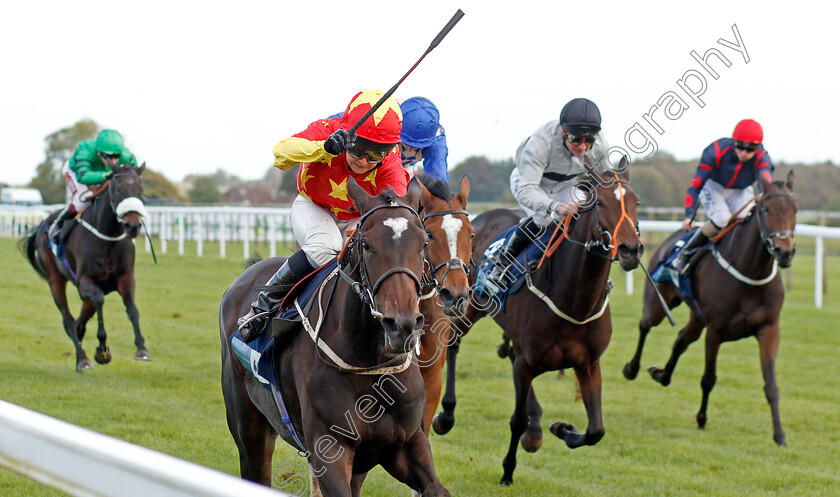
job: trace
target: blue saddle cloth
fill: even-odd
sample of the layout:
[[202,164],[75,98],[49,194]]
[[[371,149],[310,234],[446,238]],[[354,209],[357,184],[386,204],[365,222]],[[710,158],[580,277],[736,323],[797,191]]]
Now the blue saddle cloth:
[[[66,256],[66,248],[65,243],[57,244],[48,238],[47,242],[49,247],[58,261],[67,269],[69,273],[72,277],[75,282],[76,279],[76,275],[69,263]],[[48,233],[48,229],[44,229],[44,233]]]
[[[686,233],[676,242],[667,256],[658,262],[651,272],[651,277],[655,282],[669,283],[673,285],[677,290],[681,298],[696,309],[702,315],[699,306],[693,293],[691,281],[691,276],[694,268],[690,268],[685,274],[681,274],[674,270],[671,264],[677,257],[685,245],[697,230],[696,229]],[[697,250],[702,250],[714,244],[708,241],[705,246]]]
[[497,237],[486,249],[478,266],[476,285],[476,290],[486,297],[496,300],[500,307],[504,312],[507,296],[516,292],[523,286],[528,268],[537,264],[545,251],[554,229],[547,230],[517,257],[515,261],[511,261],[505,273],[506,286],[500,287],[487,280],[487,275],[493,270],[493,262],[498,258],[498,254],[506,244],[508,239],[518,226],[514,225],[500,233]]
[[[244,341],[238,329],[230,338],[233,350],[245,369],[255,377],[265,388],[270,389],[272,384],[279,389],[278,379],[274,366],[273,356],[275,341],[272,333],[263,333],[249,343]],[[288,320],[295,320],[301,318],[293,303],[296,299],[302,308],[306,308],[308,302],[316,295],[318,290],[325,280],[337,265],[337,259],[334,259],[306,277],[293,288],[284,300],[283,304],[275,315]]]

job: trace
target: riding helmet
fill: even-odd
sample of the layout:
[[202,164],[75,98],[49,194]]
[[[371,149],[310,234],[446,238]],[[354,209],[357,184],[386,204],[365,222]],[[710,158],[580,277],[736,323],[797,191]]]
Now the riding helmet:
[[[400,142],[400,135],[402,128],[402,113],[396,99],[389,97],[369,118],[364,121],[355,132],[357,136],[376,143],[389,144],[396,144]],[[379,90],[363,90],[355,95],[348,105],[342,117],[340,128],[349,129],[363,117],[385,93]]]
[[585,98],[576,98],[569,101],[562,109],[560,115],[560,123],[563,129],[570,134],[580,136],[591,136],[597,134],[601,129],[601,115],[599,110],[595,103]]
[[105,155],[117,155],[123,153],[124,144],[124,140],[122,136],[118,131],[107,129],[101,131],[98,135],[96,141],[96,151]]
[[429,100],[423,97],[413,97],[406,100],[401,104],[401,108],[403,115],[401,141],[407,145],[418,148],[424,148],[429,146],[434,142],[439,128],[440,116],[437,107]]
[[763,130],[759,123],[751,119],[744,119],[737,124],[733,132],[732,139],[736,141],[746,142],[750,143],[761,144],[763,139]]

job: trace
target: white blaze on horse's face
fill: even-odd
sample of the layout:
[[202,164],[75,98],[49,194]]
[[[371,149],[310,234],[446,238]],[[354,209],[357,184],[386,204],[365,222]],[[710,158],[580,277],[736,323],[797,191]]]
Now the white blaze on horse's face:
[[458,234],[463,225],[462,220],[454,218],[450,213],[443,216],[441,226],[446,234],[451,259],[457,259],[457,240]]
[[393,229],[394,233],[393,239],[399,239],[403,231],[407,230],[408,220],[405,218],[390,218],[382,222],[383,224]]
[[626,195],[626,190],[620,183],[615,190],[614,191],[614,192],[616,199],[620,201],[622,197]]

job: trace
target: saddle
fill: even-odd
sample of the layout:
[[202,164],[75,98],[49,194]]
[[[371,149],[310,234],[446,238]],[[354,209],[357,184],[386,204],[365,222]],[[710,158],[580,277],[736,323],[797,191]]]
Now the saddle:
[[681,274],[676,271],[672,268],[671,263],[680,253],[687,242],[695,233],[696,229],[686,233],[672,246],[668,255],[660,260],[651,272],[651,278],[657,282],[672,284],[677,290],[681,298],[695,308],[699,313],[700,310],[693,293],[691,282],[695,267],[697,262],[711,250],[714,244],[712,241],[708,241],[704,246],[693,249],[693,254],[691,254],[686,266],[686,270]]

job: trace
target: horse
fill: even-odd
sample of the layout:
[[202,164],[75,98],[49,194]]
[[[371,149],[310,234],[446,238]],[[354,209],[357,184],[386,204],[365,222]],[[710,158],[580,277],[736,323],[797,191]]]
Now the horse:
[[[503,328],[505,339],[512,342],[510,357],[513,367],[516,406],[510,422],[511,437],[508,451],[503,461],[502,485],[512,485],[517,446],[520,439],[528,451],[536,451],[542,443],[540,420],[542,411],[531,388],[532,380],[544,372],[575,368],[589,423],[585,433],[581,435],[570,423],[554,422],[550,431],[572,448],[595,444],[604,436],[601,408],[601,377],[599,359],[609,344],[612,328],[608,297],[610,267],[616,259],[626,272],[638,266],[643,247],[638,230],[636,213],[639,197],[629,184],[629,163],[624,157],[612,176],[601,177],[587,161],[585,167],[589,176],[577,184],[579,192],[588,192],[577,215],[566,225],[559,244],[553,254],[546,253],[544,265],[526,277],[528,289],[524,286],[507,296],[506,308],[502,309],[485,299],[472,298],[464,317],[452,320],[457,333],[465,334],[478,319],[488,314]],[[516,211],[497,209],[478,215],[472,223],[477,236],[473,248],[473,260],[480,260],[488,247],[500,233],[520,221]],[[447,359],[447,388],[442,403],[444,409],[433,422],[436,432],[447,431],[454,423],[455,359],[459,350],[454,340]]]
[[449,496],[435,473],[429,442],[422,428],[424,397],[419,367],[411,356],[424,321],[419,309],[420,281],[424,266],[425,231],[417,212],[421,190],[419,180],[411,180],[404,198],[389,189],[377,196],[370,196],[351,179],[347,191],[362,216],[356,230],[339,256],[338,277],[330,279],[322,289],[329,306],[320,294],[303,324],[306,332],[275,334],[276,345],[271,360],[279,380],[275,390],[283,397],[274,395],[240,364],[230,344],[238,316],[244,315],[257,292],[256,286],[266,282],[284,258],[265,259],[245,270],[228,288],[220,303],[219,319],[222,348],[222,388],[229,428],[239,451],[241,477],[264,485],[271,485],[271,462],[277,434],[306,457],[312,482],[312,495],[358,496],[365,473],[378,464],[404,484],[426,496]]
[[[139,233],[145,211],[141,175],[145,169],[145,163],[139,167],[113,165],[105,182],[93,194],[93,203],[78,218],[79,227],[72,229],[62,244],[67,263],[59,259],[51,248],[46,231],[59,212],[54,212],[19,241],[20,248],[38,274],[48,282],[55,303],[61,313],[65,331],[72,341],[76,351],[76,370],[80,372],[94,367],[81,346],[86,330],[86,324],[95,312],[98,320],[98,345],[94,358],[98,364],[108,364],[113,357],[107,344],[103,316],[104,296],[114,291],[119,292],[134,330],[136,351],[134,360],[151,360],[139,324],[139,313],[135,303],[135,282],[134,271],[135,249],[133,241]],[[68,307],[66,288],[68,280],[75,285],[83,302],[78,318],[74,320]],[[65,224],[76,224],[76,220],[67,220]]]
[[[700,430],[706,426],[709,396],[716,382],[716,360],[720,344],[753,336],[758,340],[765,396],[770,406],[773,426],[773,439],[779,447],[786,444],[779,413],[779,393],[775,377],[775,363],[780,337],[779,317],[784,298],[784,291],[781,276],[777,274],[777,267],[790,267],[795,251],[793,236],[797,203],[793,193],[794,175],[792,170],[784,182],[759,178],[763,193],[758,197],[748,218],[735,226],[718,241],[711,252],[699,252],[692,257],[693,275],[690,281],[697,305],[690,305],[690,318],[675,340],[670,358],[664,368],[650,367],[648,371],[654,380],[664,386],[668,386],[680,355],[707,329],[705,347],[705,370],[701,381],[702,401],[696,419]],[[646,337],[651,328],[663,321],[664,311],[649,283],[644,290],[643,314],[639,324],[639,340],[635,354],[622,370],[629,381],[636,378]],[[676,232],[668,238],[650,258],[651,268],[667,256],[682,233]],[[683,301],[672,283],[656,283],[669,308],[674,308]]]
[[420,347],[417,359],[423,379],[425,396],[424,430],[428,433],[440,399],[442,384],[442,369],[446,359],[446,352],[450,337],[451,316],[461,316],[466,309],[466,305],[470,297],[471,243],[474,233],[466,208],[470,185],[465,175],[461,181],[458,193],[453,196],[445,183],[426,177],[421,179],[423,187],[420,202],[420,210],[428,240],[425,256],[428,269],[424,274],[420,310],[424,318],[423,334],[419,342]]

